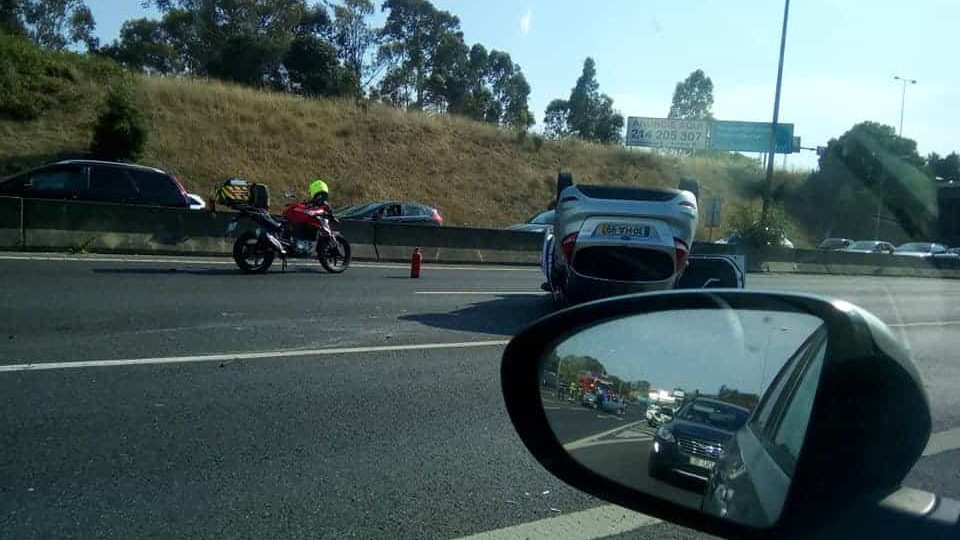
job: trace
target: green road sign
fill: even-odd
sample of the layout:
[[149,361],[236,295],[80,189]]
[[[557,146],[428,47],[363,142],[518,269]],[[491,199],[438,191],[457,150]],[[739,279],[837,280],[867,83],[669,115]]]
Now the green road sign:
[[[715,150],[753,152],[769,152],[770,146],[771,123],[731,121],[713,121],[711,125],[710,148]],[[793,124],[782,124],[778,123],[776,133],[776,153],[792,153],[794,140],[793,132],[794,128]]]

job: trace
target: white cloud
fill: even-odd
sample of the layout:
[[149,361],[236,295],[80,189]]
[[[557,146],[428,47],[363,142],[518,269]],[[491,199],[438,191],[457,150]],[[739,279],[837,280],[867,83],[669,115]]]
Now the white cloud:
[[519,22],[521,34],[525,36],[528,34],[531,28],[532,20],[532,11],[529,7],[526,12],[521,17]]

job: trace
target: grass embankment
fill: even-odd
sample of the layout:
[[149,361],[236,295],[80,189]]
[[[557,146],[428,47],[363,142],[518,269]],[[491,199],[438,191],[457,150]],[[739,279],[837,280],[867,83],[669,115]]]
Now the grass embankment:
[[[520,137],[512,132],[462,118],[401,111],[378,105],[359,107],[348,101],[304,98],[211,81],[165,78],[141,78],[137,84],[136,97],[151,131],[143,162],[178,174],[189,190],[206,196],[225,177],[237,176],[269,185],[276,204],[285,188],[303,192],[309,179],[319,173],[331,179],[332,199],[338,204],[384,199],[414,200],[438,206],[449,224],[499,226],[519,222],[546,208],[552,197],[557,170],[571,170],[578,182],[675,187],[683,174],[700,180],[703,196],[724,198],[727,213],[744,201],[740,186],[761,173],[751,161],[725,155],[685,158],[572,141],[544,141],[534,134]],[[105,90],[88,84],[82,98],[60,107],[52,107],[34,121],[0,119],[0,175],[57,158],[82,156],[90,144],[91,130]],[[713,231],[716,239],[724,230]]]

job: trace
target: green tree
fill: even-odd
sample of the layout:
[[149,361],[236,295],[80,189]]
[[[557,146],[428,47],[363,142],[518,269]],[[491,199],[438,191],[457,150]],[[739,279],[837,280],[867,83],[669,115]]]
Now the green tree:
[[928,171],[931,176],[947,181],[956,182],[960,181],[960,154],[954,151],[943,158],[936,153],[929,154],[926,160],[926,166]]
[[713,118],[711,109],[714,102],[712,81],[701,69],[697,69],[684,80],[677,83],[673,96],[668,118],[675,119],[700,119],[709,120]]
[[840,137],[829,141],[826,150],[819,160],[819,170],[811,174],[800,189],[793,211],[820,234],[868,238],[874,237],[878,214],[890,215],[898,226],[896,234],[905,238],[928,239],[931,235],[936,216],[936,187],[925,169],[925,160],[918,155],[915,141],[897,135],[893,127],[873,122],[863,122],[854,126]]
[[[41,46],[61,50],[72,44],[81,43],[85,45],[88,51],[96,51],[99,45],[98,39],[94,36],[95,22],[92,13],[83,0],[4,0],[2,7],[4,26],[9,26],[16,30],[23,29],[28,37]],[[14,15],[18,19],[18,24],[13,22]]]
[[146,145],[148,133],[145,123],[134,103],[130,88],[125,86],[114,86],[109,91],[104,109],[99,116],[95,125],[91,148],[91,152],[96,158],[115,161],[134,161],[140,157]]
[[194,74],[211,76],[251,84],[260,84],[279,69],[283,57],[297,33],[303,30],[305,21],[311,14],[304,0],[153,0],[153,4],[164,14],[164,27],[172,44],[184,58],[182,62]]
[[613,109],[613,100],[607,94],[601,94],[599,102],[593,130],[593,140],[605,144],[619,144],[622,140],[622,132],[624,124],[624,119],[622,115]]
[[22,0],[0,0],[0,33],[5,33],[13,35],[22,36],[26,35],[26,29],[21,19],[21,10]]
[[379,73],[381,65],[374,53],[381,40],[380,30],[371,27],[368,21],[374,13],[374,4],[369,0],[343,0],[342,4],[334,5],[333,37],[339,57],[346,68],[350,69],[355,85],[354,92],[358,97],[363,95],[367,87]]
[[613,108],[613,99],[599,91],[599,85],[596,78],[596,65],[593,59],[589,57],[584,60],[582,72],[571,92],[568,100],[553,100],[546,109],[544,122],[546,135],[553,138],[568,136],[576,136],[583,139],[608,144],[621,142],[624,117]]
[[571,132],[585,139],[593,139],[594,125],[598,111],[599,98],[599,85],[596,79],[596,68],[595,61],[588,56],[584,62],[581,74],[572,90],[568,103],[569,110],[568,125]]
[[282,60],[291,84],[292,90],[305,95],[324,96],[349,95],[356,91],[357,86],[353,70],[341,66],[337,58],[337,51],[332,44],[314,35],[304,35],[294,39]]
[[436,9],[428,0],[385,0],[381,9],[390,13],[380,34],[383,40],[378,55],[380,60],[394,67],[388,70],[381,84],[380,94],[395,104],[422,110],[427,103],[427,89],[429,80],[446,34],[459,32],[460,20],[448,12]]
[[566,137],[570,135],[569,127],[569,104],[566,100],[558,99],[554,99],[548,105],[545,111],[544,124],[544,133],[548,138],[557,139]]
[[165,30],[163,22],[153,19],[142,18],[125,21],[121,27],[119,39],[101,50],[101,54],[110,57],[129,69],[151,73],[167,74],[180,72],[183,68],[178,54]]

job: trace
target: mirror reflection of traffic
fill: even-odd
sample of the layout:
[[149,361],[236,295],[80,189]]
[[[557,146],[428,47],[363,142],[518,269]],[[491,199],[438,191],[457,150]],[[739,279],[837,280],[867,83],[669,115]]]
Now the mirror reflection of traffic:
[[[572,457],[593,471],[632,488],[661,496],[684,506],[742,520],[765,521],[779,511],[778,507],[757,513],[768,517],[756,518],[742,508],[757,501],[739,504],[730,503],[734,489],[729,482],[712,479],[718,466],[726,470],[731,466],[722,459],[732,451],[739,454],[747,424],[762,396],[783,369],[808,353],[814,341],[822,347],[822,320],[809,314],[788,311],[749,310],[734,312],[717,305],[717,309],[686,310],[678,309],[609,319],[568,335],[541,361],[542,398],[551,429]],[[695,343],[675,339],[671,329],[680,322],[699,328],[705,338]]]

